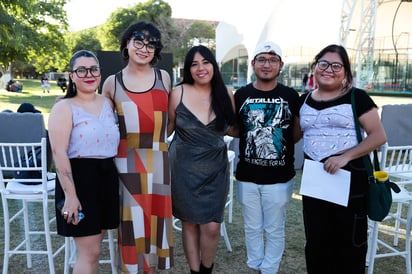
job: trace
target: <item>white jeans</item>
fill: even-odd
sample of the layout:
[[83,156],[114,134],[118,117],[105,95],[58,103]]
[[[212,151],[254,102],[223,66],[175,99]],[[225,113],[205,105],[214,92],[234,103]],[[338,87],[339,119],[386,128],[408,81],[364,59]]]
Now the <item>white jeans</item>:
[[[284,250],[285,244],[285,224],[287,205],[291,198],[294,180],[292,179],[285,183],[281,183],[266,185],[260,185],[250,182],[237,181],[237,188],[238,192],[237,197],[242,209],[244,224],[247,254],[247,264],[249,268],[260,270],[262,274],[273,274],[277,273]],[[264,239],[265,234],[266,242]]]

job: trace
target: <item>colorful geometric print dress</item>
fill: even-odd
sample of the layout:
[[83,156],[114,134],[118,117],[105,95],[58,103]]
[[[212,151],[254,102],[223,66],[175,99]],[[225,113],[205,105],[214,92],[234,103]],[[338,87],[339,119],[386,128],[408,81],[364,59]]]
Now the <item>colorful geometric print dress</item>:
[[115,160],[120,177],[121,220],[119,228],[119,243],[121,268],[124,273],[136,273],[140,270],[149,271],[149,268],[154,266],[159,269],[168,269],[173,266],[173,237],[170,176],[168,155],[167,134],[168,93],[163,84],[160,71],[155,69],[155,81],[152,88],[144,92],[133,92],[126,89],[123,82],[121,71],[116,74],[114,101],[116,106],[120,131],[120,142],[118,154]]

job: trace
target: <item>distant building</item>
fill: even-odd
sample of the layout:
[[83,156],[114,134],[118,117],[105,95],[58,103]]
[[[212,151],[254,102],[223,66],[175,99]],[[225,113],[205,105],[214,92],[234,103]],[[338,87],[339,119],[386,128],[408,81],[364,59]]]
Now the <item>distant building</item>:
[[[279,79],[286,84],[300,89],[301,81],[304,74],[310,71],[309,67],[316,53],[329,44],[340,44],[341,32],[342,28],[341,23],[345,15],[341,5],[331,5],[329,0],[318,1],[302,1],[296,6],[297,1],[270,1],[263,7],[259,5],[251,5],[246,14],[237,14],[219,23],[216,29],[216,58],[220,65],[226,83],[240,86],[250,81],[253,77],[250,65],[250,58],[257,44],[266,40],[271,40],[279,44],[282,49],[285,65]],[[376,20],[376,26],[373,37],[365,37],[374,43],[373,71],[369,75],[368,85],[361,88],[412,90],[412,31],[410,27],[412,23],[412,1],[403,1],[396,15],[396,10],[401,1],[381,1],[372,0],[364,2],[380,2],[375,14],[364,20]],[[365,50],[359,38],[361,32],[364,36],[369,30],[362,30],[360,10],[360,1],[345,1],[340,2],[353,3],[355,7],[345,47],[351,59],[354,75],[363,70],[365,65],[361,55]],[[323,5],[328,6],[328,12],[324,13],[320,12]],[[392,27],[396,31],[392,38]]]

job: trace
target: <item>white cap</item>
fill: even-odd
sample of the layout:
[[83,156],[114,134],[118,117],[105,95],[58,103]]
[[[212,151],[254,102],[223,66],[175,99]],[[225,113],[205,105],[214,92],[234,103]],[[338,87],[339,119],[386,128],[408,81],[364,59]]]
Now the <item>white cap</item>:
[[270,53],[278,55],[281,59],[282,57],[282,52],[279,46],[276,44],[272,42],[268,41],[262,43],[259,43],[254,52],[253,58],[255,58],[258,54],[265,53]]

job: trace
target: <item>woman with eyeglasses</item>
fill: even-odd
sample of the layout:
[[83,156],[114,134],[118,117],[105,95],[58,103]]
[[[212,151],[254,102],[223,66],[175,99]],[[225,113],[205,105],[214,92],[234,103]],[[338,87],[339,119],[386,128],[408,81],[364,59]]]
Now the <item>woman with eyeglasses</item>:
[[97,57],[91,51],[82,50],[75,53],[70,60],[69,84],[66,95],[53,106],[48,123],[49,137],[57,174],[55,194],[57,228],[58,234],[67,237],[73,237],[76,245],[77,255],[73,273],[97,273],[99,257],[101,252],[101,244],[107,229],[116,229],[119,224],[119,198],[118,189],[119,185],[117,170],[114,164],[114,156],[116,155],[120,137],[119,130],[116,124],[112,102],[105,97],[96,93],[101,81],[101,71]]
[[155,67],[161,57],[160,53],[163,47],[161,40],[161,34],[157,27],[151,23],[140,21],[129,26],[123,34],[120,47],[121,56],[126,65],[122,70],[107,78],[103,86],[103,94],[114,102],[116,110],[121,134],[121,138],[116,163],[120,176],[121,210],[121,220],[119,230],[119,244],[121,269],[122,273],[137,273],[141,270],[145,273],[155,273],[156,269],[167,269],[173,267],[173,240],[171,196],[167,136],[166,132],[168,112],[168,96],[171,86],[170,76],[166,71]]
[[[368,185],[367,174],[361,157],[368,154],[386,141],[386,136],[375,104],[369,95],[362,89],[354,88],[352,84],[353,78],[348,55],[344,47],[337,45],[329,45],[319,52],[315,57],[313,65],[314,69],[314,75],[318,88],[312,92],[301,96],[299,103],[300,109],[295,128],[297,137],[303,137],[303,150],[305,154],[305,158],[323,163],[323,169],[330,174],[334,174],[340,169],[351,171],[348,203],[346,207],[323,200],[307,196],[302,196],[304,221],[306,240],[305,248],[307,272],[311,274],[327,273],[342,274],[356,274],[365,273],[365,263],[367,248],[367,195]],[[367,135],[360,144],[357,139],[354,119],[359,119],[360,124]],[[353,117],[350,92],[354,92],[357,117]]]

